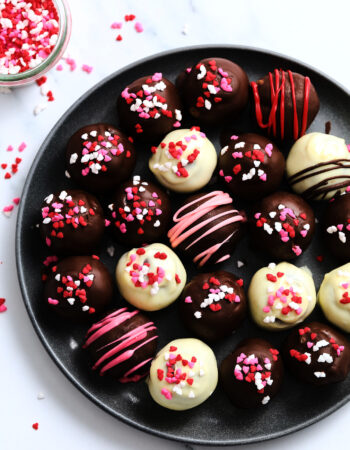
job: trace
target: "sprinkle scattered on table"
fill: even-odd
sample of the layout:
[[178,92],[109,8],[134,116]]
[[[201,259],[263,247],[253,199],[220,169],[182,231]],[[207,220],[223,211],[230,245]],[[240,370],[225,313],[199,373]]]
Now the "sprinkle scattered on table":
[[6,305],[5,304],[5,300],[6,302],[5,298],[0,298],[0,313],[2,313],[6,311],[7,309]]
[[37,422],[35,423],[33,423],[32,427],[34,430],[38,430],[39,426],[39,423]]

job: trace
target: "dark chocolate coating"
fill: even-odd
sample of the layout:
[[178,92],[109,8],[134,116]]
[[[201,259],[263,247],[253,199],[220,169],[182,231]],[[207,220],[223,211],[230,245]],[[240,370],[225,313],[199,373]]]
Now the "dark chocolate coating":
[[[108,375],[122,382],[138,381],[148,374],[151,362],[156,353],[158,337],[156,328],[153,322],[144,315],[137,311],[131,313],[125,308],[111,312],[88,330],[83,348],[86,348],[94,369],[101,375]],[[110,366],[106,371],[106,366],[120,356],[121,362]],[[87,341],[98,330],[101,335],[91,342]],[[112,314],[116,314],[117,319],[112,327],[113,321],[111,318]],[[127,317],[122,321],[119,320],[122,314]],[[132,370],[137,366],[141,366],[135,370]],[[109,329],[103,328],[108,326]],[[100,360],[99,364],[95,364]]]
[[[213,273],[197,274],[186,286],[181,296],[179,305],[181,318],[188,329],[196,336],[207,341],[214,341],[223,338],[232,334],[234,330],[240,326],[246,315],[247,308],[245,294],[243,287],[243,280],[226,271],[218,271]],[[233,289],[233,293],[228,293],[225,289],[225,297],[217,301],[213,300],[212,303],[203,308],[201,305],[208,297],[210,290],[220,290],[223,285]],[[202,316],[196,319],[195,313],[200,312]],[[239,298],[239,302],[234,301],[237,295]]]
[[112,212],[111,227],[116,238],[122,243],[128,243],[129,246],[140,246],[145,243],[158,242],[167,231],[171,213],[171,206],[169,198],[165,192],[153,183],[140,179],[134,178],[120,185],[113,197],[113,202],[109,207]]
[[[205,58],[193,66],[189,72],[185,70],[179,75],[176,83],[183,98],[189,112],[195,119],[208,125],[214,125],[238,115],[247,103],[249,95],[249,83],[248,78],[245,72],[241,67],[229,60],[222,58]],[[205,66],[206,73],[204,77],[198,80],[197,76],[201,74],[200,67]],[[208,89],[208,85],[221,89],[216,93],[211,93]],[[223,82],[224,88],[226,84],[232,91],[225,90],[221,87]],[[205,105],[205,99],[210,103],[210,110]],[[224,82],[221,80],[228,80]]]
[[322,226],[325,238],[325,242],[330,252],[342,261],[348,261],[350,258],[350,194],[346,193],[335,198],[334,200],[330,201],[326,210]]
[[[274,349],[269,342],[259,338],[250,338],[241,342],[232,353],[229,354],[222,362],[219,369],[221,383],[226,393],[234,405],[241,408],[252,408],[261,406],[264,398],[268,396],[270,399],[274,397],[280,388],[283,378],[284,371],[282,360],[279,354],[278,350]],[[257,368],[258,364],[254,364],[255,369],[251,370],[252,365],[244,364],[244,358],[241,362],[242,352],[247,358],[251,355],[255,355],[261,368]],[[263,382],[265,378],[273,380],[273,384],[267,384],[262,388],[263,392],[255,382],[256,373],[261,373]],[[241,367],[242,379],[238,379],[235,374],[235,370],[237,364]],[[246,373],[243,371],[244,366],[249,368]],[[266,362],[268,357],[270,363]]]
[[[282,180],[285,167],[285,159],[275,144],[265,137],[254,133],[246,133],[236,136],[232,136],[229,141],[224,142],[222,150],[219,157],[219,173],[226,188],[235,195],[248,200],[254,200],[273,192],[278,188]],[[250,178],[244,179],[247,174],[249,178],[251,169],[255,174]]]
[[[250,234],[253,244],[274,258],[282,260],[290,260],[295,258],[301,254],[309,245],[313,237],[315,226],[315,219],[313,211],[309,205],[300,196],[286,192],[280,191],[266,197],[257,205],[253,209],[252,215],[249,222]],[[281,239],[288,239],[286,242]],[[275,216],[270,217],[270,213]]]
[[[81,190],[68,189],[64,191],[54,193],[50,203],[44,202],[42,206],[42,218],[40,224],[40,232],[44,241],[52,253],[61,255],[84,254],[91,254],[98,246],[104,232],[105,225],[102,207],[95,196]],[[58,198],[65,192],[72,200],[62,199]],[[54,208],[53,203],[61,205],[60,208]],[[48,223],[43,223],[50,218],[53,219]],[[79,210],[77,214],[74,210],[77,206]],[[82,206],[87,211],[81,212]]]
[[[182,104],[177,89],[173,83],[163,77],[161,80],[165,85],[165,90],[156,90],[151,93],[153,103],[153,99],[156,95],[159,102],[168,106],[164,109],[158,105],[148,106],[143,104],[140,106],[145,114],[152,116],[150,118],[139,117],[140,112],[131,110],[135,104],[135,98],[143,102],[148,95],[143,88],[145,84],[152,87],[160,82],[152,80],[152,75],[137,79],[127,86],[118,98],[117,107],[119,118],[123,128],[128,133],[142,141],[151,141],[158,144],[158,141],[167,134],[181,126],[176,122],[181,122],[181,119],[176,118],[176,110],[182,111]],[[125,98],[123,96],[131,94],[136,97]],[[160,118],[155,118],[156,114],[160,114]],[[125,93],[128,88],[128,94]]]
[[[45,284],[44,291],[44,300],[49,306],[52,311],[63,318],[78,321],[89,321],[92,317],[101,312],[109,305],[112,299],[113,291],[113,285],[112,278],[104,264],[97,257],[87,256],[72,256],[63,259],[53,266]],[[74,299],[72,305],[67,299]],[[57,304],[52,303],[52,300],[57,300]],[[93,279],[88,278],[93,274]],[[66,279],[71,276],[72,280]]]
[[[339,332],[327,325],[317,322],[313,322],[301,327],[293,330],[287,338],[283,348],[283,358],[288,368],[295,376],[301,380],[318,386],[343,381],[348,375],[350,368],[350,348],[347,339]],[[329,354],[333,361],[329,362],[320,362],[317,360],[325,354],[329,359]],[[322,340],[326,341],[327,345],[318,347],[314,350],[315,344]],[[323,377],[318,377],[314,375],[320,372],[326,375]],[[344,346],[343,350],[338,346]]]
[[[306,77],[295,72],[276,70],[255,82],[251,83],[253,90],[253,105],[254,117],[257,119],[257,103],[254,97],[254,86],[256,86],[259,98],[263,124],[268,126],[263,127],[268,133],[278,139],[298,139],[302,134],[304,105],[307,112],[306,129],[310,126],[319,111],[320,103],[317,93],[311,82],[308,99],[305,95],[305,83]],[[271,92],[278,95],[278,100],[272,101]],[[273,118],[275,118],[275,126],[273,126]],[[281,83],[284,76],[284,84]],[[259,120],[256,121],[259,127]],[[293,81],[291,84],[291,77]],[[295,107],[294,102],[293,97],[295,100]]]
[[[68,143],[66,154],[66,167],[71,177],[85,189],[93,192],[104,193],[114,189],[122,182],[129,178],[135,166],[136,160],[136,151],[132,143],[126,135],[112,125],[104,123],[99,123],[83,127],[73,134]],[[102,160],[96,159],[103,156]]]

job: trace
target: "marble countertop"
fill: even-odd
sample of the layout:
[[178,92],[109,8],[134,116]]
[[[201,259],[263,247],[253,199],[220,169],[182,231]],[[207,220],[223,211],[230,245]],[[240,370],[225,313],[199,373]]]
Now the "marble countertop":
[[[346,0],[329,3],[324,0],[295,1],[282,3],[275,0],[260,1],[200,0],[178,0],[174,3],[155,0],[149,2],[118,0],[70,0],[74,30],[66,53],[77,61],[77,69],[72,72],[66,62],[62,61],[63,71],[50,70],[46,85],[52,92],[55,99],[37,117],[33,113],[34,108],[45,100],[36,84],[17,89],[10,94],[0,94],[0,163],[12,164],[17,156],[21,158],[18,172],[9,179],[4,179],[4,170],[0,169],[0,210],[11,204],[15,207],[9,217],[0,213],[0,297],[5,297],[8,310],[0,316],[0,401],[1,405],[0,448],[4,450],[21,449],[72,449],[77,448],[105,450],[110,449],[138,449],[141,443],[143,449],[178,449],[186,447],[178,443],[164,441],[126,426],[99,409],[82,395],[59,371],[44,350],[35,333],[24,308],[17,280],[14,251],[15,228],[17,207],[12,200],[20,195],[28,170],[44,138],[58,119],[79,96],[107,75],[138,59],[164,50],[196,44],[231,44],[253,46],[286,54],[310,64],[350,89],[350,60],[345,54],[349,40],[349,27],[350,3]],[[345,434],[350,418],[350,405],[346,405],[329,417],[298,433],[267,443],[245,446],[244,450],[263,449],[322,449],[345,446]],[[124,23],[121,30],[112,30],[110,26],[113,22],[123,22],[124,14],[135,14],[145,31],[137,34],[132,23]],[[84,63],[94,68],[89,74],[80,69]],[[16,150],[23,141],[27,146],[22,153]],[[15,148],[11,153],[5,150],[10,144]],[[36,432],[31,425],[39,422],[39,428]],[[122,35],[123,41],[115,41],[118,34]],[[41,393],[45,398],[37,400]]]

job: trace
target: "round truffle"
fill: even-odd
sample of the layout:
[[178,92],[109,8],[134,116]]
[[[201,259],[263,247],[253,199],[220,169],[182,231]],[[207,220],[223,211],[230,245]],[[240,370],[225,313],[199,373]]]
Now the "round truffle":
[[61,255],[84,254],[91,254],[98,247],[104,232],[105,224],[102,207],[95,196],[86,192],[79,190],[67,189],[47,196],[44,201],[41,211],[40,233],[46,245],[52,253]]
[[222,362],[219,370],[221,383],[226,393],[234,405],[240,408],[253,408],[268,404],[270,400],[274,397],[279,390],[282,382],[284,370],[282,361],[278,350],[274,348],[269,342],[258,338],[251,338],[243,341]]
[[99,375],[108,375],[116,379],[121,383],[136,382],[148,375],[151,362],[156,352],[158,336],[155,324],[138,311],[128,311],[126,307],[112,312],[96,323],[88,330],[83,347],[87,350],[93,365],[92,369],[98,371]]
[[150,182],[142,180],[139,176],[135,175],[131,180],[126,182],[119,186],[112,199],[113,203],[110,204],[112,229],[116,238],[122,243],[127,243],[134,246],[140,246],[145,243],[148,243],[160,240],[166,232],[170,218],[171,206],[169,198],[162,189]]
[[177,85],[189,112],[195,119],[209,125],[219,124],[223,121],[238,115],[246,105],[249,97],[249,85],[248,78],[244,70],[232,61],[226,59],[213,57],[204,59],[200,61],[191,68],[189,68],[180,74],[177,80]]
[[314,200],[322,200],[329,199],[340,193],[345,192],[347,187],[350,186],[350,154],[344,139],[328,134],[314,132],[307,134],[295,142],[290,151],[286,163],[286,170],[289,184],[295,192],[300,194],[307,199]]
[[258,126],[262,129],[266,129],[267,133],[281,140],[287,139],[291,139],[295,140],[304,135],[307,129],[311,125],[319,110],[320,102],[316,91],[309,77],[288,70],[286,71],[275,69],[273,73],[270,73],[257,81],[251,83],[253,97],[254,111],[254,115]]
[[182,107],[181,101],[175,85],[167,79],[163,77],[162,73],[155,73],[151,76],[146,76],[138,79],[133,82],[123,90],[119,97],[117,107],[122,128],[132,135],[143,141],[155,141],[181,125],[182,115],[181,111]]
[[149,161],[149,167],[160,183],[167,188],[177,192],[191,192],[199,190],[209,182],[215,169],[217,162],[217,156],[215,148],[211,142],[206,136],[197,126],[190,129],[182,129],[171,132],[163,139],[159,146],[152,148],[153,154]]
[[232,334],[235,329],[239,327],[246,315],[246,300],[243,285],[243,280],[238,278],[234,274],[224,271],[218,271],[213,273],[199,274],[194,277],[186,286],[182,294],[180,302],[180,315],[187,328],[195,335],[204,340],[209,341],[214,341],[223,338]]
[[350,194],[346,193],[337,197],[329,203],[327,208],[322,226],[324,232],[326,245],[331,253],[341,260],[346,261],[350,260]]
[[178,339],[171,342],[160,351],[152,362],[148,382],[149,391],[154,401],[164,407],[173,410],[186,410],[197,406],[205,401],[213,392],[217,386],[218,376],[217,362],[214,354],[210,347],[201,341],[196,339],[188,338],[186,339]]
[[164,308],[176,300],[180,295],[186,283],[186,272],[182,263],[176,254],[168,247],[159,243],[155,243],[141,248],[135,248],[124,254],[119,260],[116,269],[116,278],[118,287],[121,294],[129,303],[140,309],[148,311],[156,311]]
[[276,190],[280,184],[284,173],[285,165],[285,161],[283,155],[275,145],[265,137],[252,133],[237,135],[232,135],[229,142],[222,148],[219,158],[219,174],[225,183],[225,187],[234,194],[242,198],[249,200],[253,200],[266,195]]
[[173,217],[174,226],[169,230],[168,235],[171,246],[190,256],[196,264],[201,267],[205,264],[215,264],[229,259],[236,245],[240,239],[243,233],[242,225],[246,220],[245,213],[237,211],[232,205],[233,200],[228,194],[221,191],[215,191],[208,193],[200,194],[190,197],[182,207],[177,211]]
[[253,208],[253,213],[250,222],[250,232],[252,243],[269,256],[284,260],[290,260],[299,256],[309,245],[313,237],[315,226],[315,219],[313,211],[309,205],[299,196],[286,192],[279,191],[268,196],[261,200],[261,202]]
[[314,309],[316,302],[316,293],[314,283],[311,275],[307,269],[297,267],[287,262],[283,262],[277,265],[272,263],[267,267],[262,268],[255,273],[251,281],[248,292],[248,297],[250,309],[252,317],[256,324],[263,328],[276,331],[290,328],[300,323],[308,317]]
[[350,262],[333,270],[325,275],[318,293],[318,301],[326,318],[332,323],[340,328],[345,332],[350,333]]
[[348,342],[343,335],[329,326],[318,322],[312,322],[300,328],[293,330],[288,337],[283,349],[283,355],[286,365],[293,374],[302,381],[316,385],[323,385],[343,381],[348,375],[350,368],[350,350]]
[[100,193],[107,192],[117,187],[119,183],[125,181],[131,174],[134,168],[136,161],[136,152],[131,139],[111,125],[103,123],[99,123],[86,126],[78,130],[69,140],[66,153],[66,167],[69,174],[77,183],[87,190]]
[[52,266],[44,288],[44,300],[49,306],[52,311],[63,318],[78,321],[91,319],[91,315],[97,314],[104,310],[111,302],[113,294],[113,285],[112,278],[104,264],[100,261],[98,256],[95,255],[91,256],[73,256],[62,259],[56,265]]

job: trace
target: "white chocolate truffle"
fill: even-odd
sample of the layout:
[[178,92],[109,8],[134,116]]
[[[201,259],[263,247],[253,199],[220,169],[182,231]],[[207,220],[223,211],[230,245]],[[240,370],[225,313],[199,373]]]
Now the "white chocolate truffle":
[[287,329],[292,327],[306,319],[313,310],[316,303],[316,293],[314,283],[312,277],[307,269],[303,268],[299,268],[287,262],[282,262],[277,265],[271,264],[267,267],[262,268],[255,273],[251,281],[248,292],[249,305],[253,319],[261,327],[272,330],[278,330]]
[[166,307],[177,299],[181,293],[186,283],[186,272],[182,263],[176,254],[168,247],[159,243],[155,243],[144,247],[135,248],[124,254],[118,262],[116,269],[116,279],[119,290],[122,296],[131,304],[139,309],[147,311],[154,311],[162,309]]
[[163,140],[158,147],[154,148],[154,152],[149,161],[149,167],[160,183],[169,189],[178,192],[190,192],[197,191],[208,183],[211,178],[217,163],[217,156],[216,151],[212,143],[206,137],[204,133],[195,128],[189,129],[179,129],[168,134]]
[[322,309],[324,314],[329,321],[343,330],[348,333],[350,332],[350,263],[345,264],[326,274],[318,292],[318,301]]
[[171,342],[160,351],[152,362],[148,382],[149,391],[154,401],[160,405],[169,409],[176,410],[185,410],[190,409],[204,402],[213,392],[217,386],[218,378],[218,372],[216,359],[214,354],[210,347],[198,339],[189,338],[185,339],[178,339]]
[[330,199],[337,193],[344,192],[350,184],[350,151],[346,144],[344,139],[335,136],[317,132],[313,132],[305,135],[298,139],[294,144],[291,149],[286,162],[286,169],[288,180],[293,190],[308,199],[319,200]]

